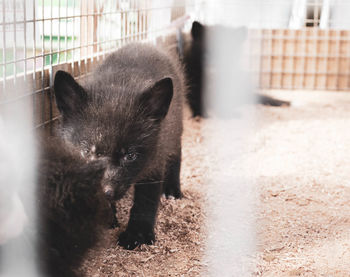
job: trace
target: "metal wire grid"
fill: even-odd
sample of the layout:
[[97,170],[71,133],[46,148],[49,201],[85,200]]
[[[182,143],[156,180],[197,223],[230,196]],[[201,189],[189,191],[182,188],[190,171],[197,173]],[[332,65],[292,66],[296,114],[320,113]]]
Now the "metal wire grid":
[[[191,0],[175,1],[147,0],[143,1],[129,0],[93,0],[89,1],[67,0],[0,0],[0,44],[2,48],[0,52],[0,107],[15,101],[31,101],[35,126],[44,126],[57,117],[58,113],[52,103],[52,94],[50,90],[52,86],[54,73],[59,69],[64,69],[70,72],[77,78],[82,78],[90,71],[92,67],[108,54],[129,41],[138,40],[156,41],[156,37],[169,33],[171,22],[184,22],[186,16],[206,2],[213,6],[224,4],[227,17],[223,18],[236,25],[257,26],[268,28],[259,32],[253,32],[250,45],[253,50],[253,67],[260,77],[260,88],[287,88],[350,89],[350,35],[345,31],[341,30],[347,22],[336,11],[349,9],[350,3],[335,0],[305,0],[306,5],[305,10],[313,10],[313,18],[306,11],[300,27],[307,25],[314,28],[304,28],[294,31],[286,29],[293,15],[288,18],[279,17],[267,19],[264,11],[274,6],[277,2],[271,0],[259,3],[258,8],[263,15],[248,17],[249,21],[240,20],[234,13],[239,8],[256,6],[257,1],[249,0],[245,2],[236,1],[201,1]],[[327,21],[320,15],[325,12],[325,1],[332,10],[333,17],[329,15]],[[278,1],[278,4],[292,10],[296,1]],[[333,29],[318,30],[322,24]],[[210,13],[205,16],[210,19]],[[338,27],[339,30],[331,30]]]
[[147,0],[143,1],[129,0],[93,0],[89,1],[67,0],[18,0],[10,1],[2,0],[0,4],[0,29],[2,34],[0,41],[2,47],[0,63],[0,108],[16,101],[30,101],[33,108],[33,120],[36,127],[44,126],[58,117],[58,112],[52,104],[52,94],[51,90],[54,74],[58,69],[64,69],[72,73],[75,78],[82,78],[91,71],[92,67],[108,54],[128,42],[138,40],[155,42],[160,35],[165,35],[184,24],[186,19],[185,15],[192,11],[199,1],[173,1]]

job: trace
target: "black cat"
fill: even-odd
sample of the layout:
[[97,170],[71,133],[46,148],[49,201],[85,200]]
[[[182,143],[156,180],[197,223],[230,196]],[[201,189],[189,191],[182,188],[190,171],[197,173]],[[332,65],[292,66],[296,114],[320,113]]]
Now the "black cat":
[[68,73],[61,71],[56,72],[54,86],[57,105],[62,115],[61,133],[65,140],[78,148],[86,159],[97,159],[101,157],[107,158],[109,162],[102,184],[106,194],[110,199],[114,210],[114,201],[122,197],[131,185],[135,184],[134,204],[131,210],[129,222],[126,230],[119,236],[119,244],[128,249],[132,249],[143,243],[150,244],[155,240],[154,227],[159,199],[162,192],[167,196],[181,197],[180,182],[179,178],[181,159],[182,116],[183,98],[185,87],[182,69],[169,54],[147,44],[133,43],[123,47],[106,58],[102,64],[83,85],[78,84]]

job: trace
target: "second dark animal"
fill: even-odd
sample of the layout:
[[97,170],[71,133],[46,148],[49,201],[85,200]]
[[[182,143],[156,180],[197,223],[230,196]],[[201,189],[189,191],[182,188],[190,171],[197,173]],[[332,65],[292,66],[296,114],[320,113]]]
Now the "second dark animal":
[[[37,192],[34,199],[29,199],[24,185],[20,195],[27,212],[28,222],[21,235],[1,247],[5,250],[16,253],[16,260],[18,264],[27,263],[37,264],[40,272],[45,276],[54,277],[73,277],[82,276],[77,270],[87,250],[95,245],[103,229],[107,229],[106,218],[112,216],[100,184],[106,168],[106,162],[102,160],[87,162],[72,148],[67,146],[59,139],[50,139],[41,142],[38,158],[37,169]],[[24,246],[32,253],[29,258],[21,254]],[[18,268],[18,276],[22,276],[21,268]],[[33,210],[33,203],[36,204]]]
[[102,160],[86,162],[75,150],[68,147],[58,139],[47,141],[37,168],[39,173],[38,187],[39,203],[38,207],[39,217],[39,259],[42,263],[41,267],[46,276],[80,276],[74,270],[79,266],[87,250],[96,243],[103,229],[108,227],[107,221],[112,215],[100,184],[106,168],[106,162]]
[[[192,25],[191,34],[184,39],[184,51],[182,60],[184,65],[188,87],[189,87],[187,96],[189,104],[191,108],[193,117],[198,116],[206,116],[207,112],[204,108],[204,96],[205,90],[204,83],[205,85],[204,79],[208,70],[207,58],[211,53],[209,38],[213,38],[215,34],[219,32],[224,36],[235,36],[237,44],[242,44],[246,38],[246,28],[232,28],[220,26],[219,25],[211,26],[203,25],[195,20]],[[264,105],[275,106],[289,106],[291,102],[276,99],[266,95],[258,94],[257,97],[257,103],[260,103]],[[238,58],[241,54],[234,53]],[[233,107],[238,103],[231,103]],[[225,44],[225,41],[220,42]]]
[[120,199],[133,183],[135,185],[134,200],[127,229],[119,236],[119,244],[128,249],[132,249],[141,244],[150,244],[155,240],[154,227],[160,195],[163,191],[166,196],[181,197],[180,182],[182,119],[182,109],[185,86],[182,68],[169,54],[153,46],[139,43],[133,43],[125,46],[109,56],[84,84],[78,84],[69,73],[61,71],[56,73],[54,85],[57,105],[62,115],[61,133],[65,140],[78,148],[86,159],[98,159],[102,157],[107,158],[109,162],[102,185],[105,190],[106,196],[110,198],[114,210],[114,201]]

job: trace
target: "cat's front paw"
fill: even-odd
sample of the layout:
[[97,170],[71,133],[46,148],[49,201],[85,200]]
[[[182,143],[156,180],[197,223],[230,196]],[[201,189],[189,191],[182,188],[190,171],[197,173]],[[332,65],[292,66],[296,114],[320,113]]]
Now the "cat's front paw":
[[166,198],[169,199],[173,198],[177,199],[181,199],[182,198],[182,194],[180,188],[176,187],[169,187],[171,188],[166,188],[164,193]]
[[121,233],[119,237],[118,244],[124,247],[125,249],[130,250],[134,249],[138,246],[142,244],[147,244],[149,245],[154,243],[155,239],[155,235],[153,229],[153,227],[148,227],[142,226],[144,227],[136,228],[127,228],[127,230]]

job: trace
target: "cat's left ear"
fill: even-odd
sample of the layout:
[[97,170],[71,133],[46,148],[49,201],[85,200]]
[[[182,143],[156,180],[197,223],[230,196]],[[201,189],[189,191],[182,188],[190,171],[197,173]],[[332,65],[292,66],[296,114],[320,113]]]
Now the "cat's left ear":
[[157,82],[153,85],[140,94],[138,101],[139,101],[139,106],[142,112],[148,116],[156,120],[160,121],[165,118],[168,112],[169,108],[173,95],[173,83],[171,78],[167,77]]
[[56,101],[58,109],[65,119],[73,116],[75,112],[79,111],[83,108],[87,101],[87,97],[86,93],[83,88],[79,85],[69,73],[60,70],[56,72],[54,83],[54,88]]

